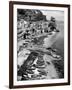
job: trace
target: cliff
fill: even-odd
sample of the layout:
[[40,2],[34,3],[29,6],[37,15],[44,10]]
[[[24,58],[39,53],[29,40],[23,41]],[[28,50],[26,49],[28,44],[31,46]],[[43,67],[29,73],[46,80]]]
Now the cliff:
[[46,21],[46,16],[44,15],[43,14],[40,10],[30,9],[19,9],[17,10],[18,20],[21,19],[23,19],[27,21],[40,21],[41,20]]

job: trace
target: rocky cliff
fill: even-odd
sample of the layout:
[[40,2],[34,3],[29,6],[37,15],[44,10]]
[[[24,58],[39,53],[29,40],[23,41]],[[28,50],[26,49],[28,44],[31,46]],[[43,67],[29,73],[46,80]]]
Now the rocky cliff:
[[18,20],[22,18],[23,19],[27,21],[38,21],[42,20],[46,21],[46,16],[44,15],[43,14],[40,10],[30,9],[19,9],[17,10]]

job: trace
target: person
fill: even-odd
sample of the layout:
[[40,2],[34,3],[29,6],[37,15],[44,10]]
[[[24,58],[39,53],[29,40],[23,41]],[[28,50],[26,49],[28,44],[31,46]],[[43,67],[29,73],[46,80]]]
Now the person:
[[52,16],[48,25],[49,29],[50,27],[50,32],[54,31],[54,29],[55,31],[57,26],[55,18],[53,17]]

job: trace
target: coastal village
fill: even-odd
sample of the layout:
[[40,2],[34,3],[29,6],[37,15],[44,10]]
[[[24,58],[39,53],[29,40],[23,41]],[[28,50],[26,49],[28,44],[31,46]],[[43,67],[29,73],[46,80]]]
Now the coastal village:
[[[18,62],[18,80],[35,80],[46,79],[55,78],[59,78],[59,76],[52,62],[50,61],[55,60],[61,60],[61,56],[56,54],[56,49],[51,48],[50,46],[46,47],[44,45],[44,39],[52,36],[57,33],[59,33],[59,30],[55,27],[57,27],[55,20],[55,18],[53,17],[51,17],[51,20],[47,20],[45,14],[44,16],[40,10],[18,10],[17,25],[17,46]],[[52,72],[51,70],[52,68]]]

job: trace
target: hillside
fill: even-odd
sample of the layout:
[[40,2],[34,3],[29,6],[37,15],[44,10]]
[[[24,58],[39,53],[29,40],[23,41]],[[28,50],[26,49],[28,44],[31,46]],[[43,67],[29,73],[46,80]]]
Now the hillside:
[[18,12],[18,20],[22,18],[23,19],[27,21],[38,21],[42,20],[46,21],[46,16],[44,15],[43,14],[40,10],[35,10],[31,9],[33,10],[29,9],[18,9],[17,14]]

